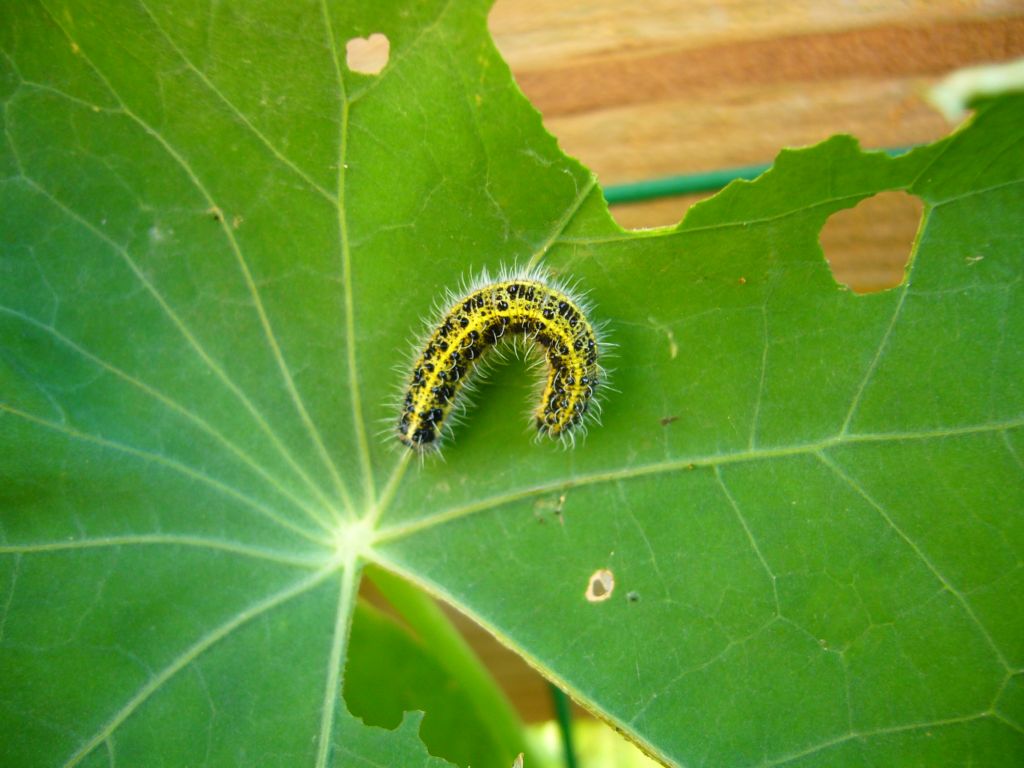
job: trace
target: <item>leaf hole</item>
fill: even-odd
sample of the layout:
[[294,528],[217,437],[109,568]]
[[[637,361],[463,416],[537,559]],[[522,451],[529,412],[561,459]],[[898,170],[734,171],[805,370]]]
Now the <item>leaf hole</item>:
[[614,575],[612,571],[608,569],[599,569],[592,574],[588,581],[588,585],[585,594],[586,599],[590,602],[601,602],[611,597],[615,584]]
[[389,61],[390,49],[390,42],[386,35],[379,33],[374,33],[365,38],[352,38],[346,44],[346,64],[349,70],[360,74],[375,75],[381,72]]
[[873,293],[897,286],[902,282],[912,251],[923,213],[923,202],[917,197],[901,191],[886,191],[867,198],[854,207],[839,211],[829,217],[819,235],[819,241],[835,280],[859,294]]

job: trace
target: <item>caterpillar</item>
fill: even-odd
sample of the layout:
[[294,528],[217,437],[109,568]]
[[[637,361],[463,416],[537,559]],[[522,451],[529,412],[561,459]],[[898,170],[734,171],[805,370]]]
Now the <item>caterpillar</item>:
[[450,295],[445,310],[432,327],[409,376],[397,428],[399,442],[413,450],[425,451],[438,446],[475,368],[494,346],[509,338],[525,338],[543,350],[547,365],[547,375],[540,402],[532,415],[538,434],[571,442],[589,414],[596,413],[595,395],[604,375],[599,365],[599,331],[588,318],[586,305],[570,289],[550,279],[545,272],[530,269],[506,271],[495,281],[484,274],[461,295]]

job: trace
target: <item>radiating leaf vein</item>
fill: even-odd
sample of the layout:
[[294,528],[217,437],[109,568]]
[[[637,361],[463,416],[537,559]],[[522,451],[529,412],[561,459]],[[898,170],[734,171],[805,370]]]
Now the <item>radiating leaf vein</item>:
[[334,731],[336,706],[341,697],[346,653],[349,637],[356,592],[358,588],[357,569],[355,558],[344,561],[335,617],[333,637],[325,674],[325,685],[316,762],[316,768],[326,768],[330,760],[332,741],[331,735]]
[[245,624],[283,604],[313,589],[338,569],[333,564],[297,582],[250,606],[204,635],[155,675],[144,685],[90,738],[85,741],[66,761],[65,768],[71,768],[78,764],[103,742],[135,711],[177,673],[200,657],[207,650]]
[[114,251],[154,300],[210,372],[214,374],[239,401],[264,433],[281,456],[325,506],[329,507],[331,503],[322,490],[308,475],[283,443],[255,405],[219,364],[213,359],[124,247],[33,179],[23,174],[24,181],[57,209],[84,228]]
[[420,531],[474,514],[547,493],[628,479],[675,472],[693,467],[709,467],[760,460],[812,454],[839,446],[867,443],[891,443],[941,439],[966,435],[990,433],[1024,426],[1024,418],[1003,422],[970,425],[936,430],[838,435],[818,441],[793,445],[679,458],[604,472],[577,475],[485,498],[414,520],[385,527],[378,531],[375,540],[380,543],[401,539]]
[[47,334],[66,347],[156,400],[163,406],[186,419],[211,437],[231,454],[238,458],[248,467],[259,475],[272,487],[291,501],[309,517],[311,521],[326,532],[332,530],[330,523],[306,500],[300,498],[244,451],[198,414],[151,386],[94,354],[53,327],[14,309],[0,305],[0,313],[13,317]]
[[[229,223],[221,215],[218,222],[236,262],[247,290],[251,296],[264,337],[274,359],[286,389],[309,437],[334,483],[337,491],[346,509],[352,511],[352,501],[346,486],[333,460],[327,451],[318,430],[313,422],[295,385],[293,377],[278,342],[250,269]],[[211,193],[187,160],[163,135],[129,107],[110,81],[79,45],[79,54],[101,81],[130,119],[155,141],[183,172],[211,210],[221,210]],[[52,12],[44,4],[43,8],[69,41],[73,42],[72,37]]]
[[0,402],[0,412],[9,414],[41,427],[61,434],[67,437],[95,445],[162,466],[212,488],[222,494],[238,501],[249,507],[262,516],[280,526],[322,546],[328,546],[328,540],[303,527],[240,490],[205,473],[170,457],[138,448],[70,427],[29,413]]
[[121,547],[152,546],[182,547],[228,553],[303,568],[322,568],[326,562],[323,556],[305,555],[256,547],[229,540],[174,534],[134,534],[61,540],[45,542],[27,542],[0,544],[0,554],[15,554],[19,555]]
[[158,32],[189,70],[193,72],[210,92],[215,96],[236,116],[240,123],[258,139],[271,153],[275,158],[301,178],[308,186],[326,200],[333,203],[333,196],[299,167],[270,141],[268,137],[253,124],[249,119],[192,61],[170,35],[143,0],[139,0],[139,4]]
[[372,508],[375,504],[375,485],[367,435],[364,421],[361,395],[358,377],[354,299],[352,288],[353,276],[345,198],[346,190],[347,151],[349,132],[350,105],[347,96],[340,55],[326,0],[320,0],[321,13],[332,57],[339,94],[339,129],[337,163],[337,183],[336,198],[337,222],[344,296],[344,315],[346,339],[346,366],[348,374],[350,401],[367,504]]

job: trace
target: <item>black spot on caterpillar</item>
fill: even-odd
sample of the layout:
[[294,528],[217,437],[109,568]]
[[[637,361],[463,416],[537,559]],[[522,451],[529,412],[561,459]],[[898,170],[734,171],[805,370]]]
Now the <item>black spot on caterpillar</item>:
[[436,320],[416,359],[406,388],[397,427],[399,441],[413,450],[425,451],[438,446],[472,373],[492,348],[509,339],[526,338],[542,350],[547,362],[547,378],[533,417],[538,434],[570,442],[596,407],[595,396],[605,375],[599,365],[600,341],[585,304],[569,290],[535,269],[505,272],[498,280],[492,280],[485,274],[461,295],[450,295],[445,312]]

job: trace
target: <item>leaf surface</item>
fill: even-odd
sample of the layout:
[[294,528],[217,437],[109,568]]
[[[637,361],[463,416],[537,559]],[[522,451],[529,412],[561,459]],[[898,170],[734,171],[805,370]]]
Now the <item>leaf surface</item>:
[[[589,171],[559,153],[486,37],[485,3],[63,3],[46,0],[8,9],[0,26],[0,723],[5,765],[439,764],[419,742],[417,714],[389,733],[348,714],[340,694],[361,563],[388,567],[465,610],[585,704],[669,764],[737,766],[934,763],[1006,765],[1024,758],[1024,305],[1021,301],[1024,101],[998,99],[949,139],[896,158],[861,151],[848,137],[780,155],[772,171],[695,207],[678,228],[633,235],[617,228]],[[524,414],[534,388],[518,362],[497,369],[443,455],[417,462],[397,449],[390,431],[410,349],[432,304],[478,269],[536,262],[585,289],[616,348],[603,420],[574,451],[531,442]],[[891,291],[858,297],[836,285],[818,248],[818,232],[829,214],[890,188],[921,196],[927,209],[905,282]],[[349,71],[345,43],[378,31],[390,38],[390,63],[375,77]],[[600,568],[615,573],[611,598],[588,602],[586,584]]]

